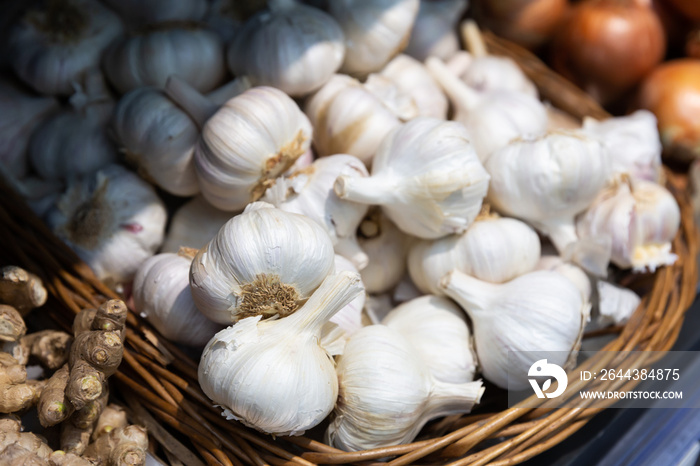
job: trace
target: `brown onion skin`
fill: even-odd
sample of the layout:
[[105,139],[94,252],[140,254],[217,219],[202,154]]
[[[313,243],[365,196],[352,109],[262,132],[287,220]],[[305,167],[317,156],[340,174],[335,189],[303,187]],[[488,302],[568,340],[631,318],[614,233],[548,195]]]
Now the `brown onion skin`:
[[700,1],[696,0],[668,0],[677,10],[687,18],[691,20],[696,22],[700,21]]
[[700,59],[683,58],[667,62],[658,67],[645,79],[640,88],[638,98],[638,105],[653,112],[657,118],[662,142],[668,154],[682,159],[700,158]]
[[562,23],[552,43],[552,65],[555,70],[582,88],[600,102],[606,104],[618,99],[637,84],[663,59],[666,48],[666,39],[661,22],[651,8],[649,0],[584,0],[573,8]]

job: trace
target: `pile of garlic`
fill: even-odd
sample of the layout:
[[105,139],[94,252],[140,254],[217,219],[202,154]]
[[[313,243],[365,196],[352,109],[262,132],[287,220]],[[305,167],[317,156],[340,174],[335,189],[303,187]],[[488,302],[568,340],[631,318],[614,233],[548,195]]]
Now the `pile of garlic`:
[[[0,138],[9,148],[3,171],[26,176],[30,161],[35,172],[15,183],[51,226],[102,279],[133,298],[134,308],[168,339],[203,350],[198,373],[201,388],[226,417],[272,435],[298,435],[328,419],[324,439],[337,449],[360,450],[411,442],[432,418],[469,412],[491,388],[527,389],[527,371],[536,352],[560,351],[560,366],[574,365],[591,312],[599,314],[598,324],[625,321],[640,303],[637,295],[604,280],[610,267],[648,272],[676,261],[671,243],[679,227],[680,211],[672,195],[662,185],[660,146],[654,115],[644,111],[602,122],[588,119],[579,127],[555,130],[533,84],[511,60],[487,55],[475,23],[461,26],[470,52],[458,50],[458,24],[466,0],[333,0],[325,11],[297,0],[269,0],[266,9],[251,12],[240,2],[187,0],[166,7],[164,2],[105,1],[115,12],[93,0],[55,0],[47,10],[29,12],[14,32],[11,62],[18,77],[44,97],[3,85],[0,98],[17,108],[18,119],[0,126]],[[51,115],[58,102],[51,96],[68,97],[73,109]],[[53,17],[76,21],[69,35]],[[508,352],[524,355],[518,362],[508,358]]]

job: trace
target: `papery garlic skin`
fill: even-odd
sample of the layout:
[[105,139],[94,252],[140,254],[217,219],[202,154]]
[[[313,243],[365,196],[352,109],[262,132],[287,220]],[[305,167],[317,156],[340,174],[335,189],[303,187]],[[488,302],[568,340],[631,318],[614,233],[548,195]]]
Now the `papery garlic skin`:
[[456,31],[458,23],[468,5],[468,0],[439,0],[437,1],[421,1],[419,11],[411,33],[410,39],[403,53],[423,62],[428,56],[435,56],[446,61],[460,49],[460,42]]
[[197,249],[204,247],[218,232],[225,223],[233,217],[233,213],[219,210],[210,205],[203,197],[197,196],[183,205],[173,214],[161,251],[175,253],[182,247]]
[[345,51],[343,32],[332,16],[322,11],[290,0],[274,0],[269,3],[269,10],[260,12],[245,22],[235,35],[228,50],[228,63],[231,70],[235,75],[246,75],[257,85],[271,86],[277,88],[294,97],[301,97],[319,88],[329,80],[342,64]]
[[278,435],[298,435],[320,423],[332,410],[338,395],[338,381],[332,359],[319,343],[322,327],[334,313],[346,305],[361,292],[357,284],[359,277],[351,272],[343,272],[329,277],[298,312],[281,319],[260,321],[260,316],[246,318],[215,335],[205,348],[199,366],[198,379],[204,393],[224,409],[223,414],[229,419],[235,419],[260,431]]
[[422,292],[443,295],[439,284],[441,278],[448,272],[455,269],[479,279],[492,283],[503,283],[533,270],[540,256],[540,244],[538,234],[530,227],[515,218],[486,217],[478,218],[462,235],[453,235],[433,241],[421,241],[413,244],[408,257],[408,269],[413,281]]
[[400,332],[419,353],[423,362],[436,380],[449,383],[465,383],[473,381],[477,366],[477,360],[465,313],[449,299],[428,295],[405,302],[394,309],[382,320],[382,324]]
[[521,390],[529,387],[526,369],[539,359],[547,358],[549,362],[565,367],[576,356],[584,327],[589,315],[590,307],[576,286],[569,280],[556,272],[548,271],[530,272],[504,284],[492,284],[479,280],[457,271],[453,271],[444,277],[440,284],[444,293],[456,301],[467,313],[472,321],[477,355],[484,377],[500,387],[511,390]]
[[626,323],[639,306],[641,302],[641,298],[631,290],[601,280],[597,282],[598,304],[598,323],[603,325],[610,324],[618,325]]
[[340,72],[358,76],[364,76],[370,73],[378,71],[394,56],[402,51],[408,42],[419,8],[419,0],[377,0],[369,2],[357,0],[335,0],[329,3],[329,12],[336,20],[342,28],[345,38],[346,53]]
[[153,256],[140,265],[134,278],[133,287],[134,308],[164,336],[172,341],[195,347],[203,347],[222,327],[206,318],[196,307],[192,298],[189,285],[189,273],[192,257],[170,253],[164,253]]
[[404,232],[425,239],[432,239],[465,231],[480,211],[482,200],[487,190],[489,177],[471,146],[466,129],[460,124],[427,117],[419,117],[394,130],[384,140],[373,161],[371,178],[338,177],[334,190],[343,199],[369,204],[381,205],[384,213]]
[[296,311],[311,294],[334,269],[334,255],[332,243],[325,230],[308,217],[283,211],[263,202],[250,204],[244,212],[228,221],[208,244],[200,249],[192,263],[190,282],[195,303],[202,313],[215,322],[229,324],[243,318],[262,314],[268,318],[278,314],[283,317]]
[[560,256],[546,254],[548,255],[542,255],[533,270],[547,270],[557,272],[570,280],[579,290],[586,301],[590,303],[592,291],[591,281],[583,270],[574,264],[563,260]]
[[680,209],[672,194],[662,186],[650,181],[628,179],[616,183],[600,192],[589,208],[576,220],[576,232],[581,238],[610,237],[612,242],[612,252],[611,261],[619,267],[626,269],[631,268],[635,271],[654,271],[657,267],[674,264],[678,256],[671,252],[673,240],[680,226]]
[[393,59],[381,70],[380,75],[392,81],[399,90],[413,99],[419,116],[427,116],[446,119],[449,104],[447,99],[440,87],[421,63],[407,55],[399,54]]
[[380,210],[376,209],[361,223],[358,232],[358,244],[368,257],[367,266],[360,271],[361,276],[368,293],[384,293],[395,287],[404,275],[406,270],[406,260],[408,249],[412,239],[397,228]]
[[600,140],[610,157],[613,173],[620,174],[626,173],[635,178],[659,182],[661,174],[661,160],[662,146],[657,128],[657,120],[653,113],[646,110],[638,110],[630,115],[621,117],[614,117],[600,122],[592,118],[584,118],[583,131],[586,135]]
[[437,417],[453,414],[469,412],[474,404],[478,403],[484,390],[481,381],[457,384],[437,381],[424,364],[416,349],[397,331],[383,325],[371,325],[360,330],[350,337],[336,367],[339,384],[339,395],[333,418],[325,434],[325,442],[332,446],[347,451],[356,451],[411,442],[426,422]]
[[65,194],[60,198],[56,207],[48,215],[47,221],[55,233],[69,245],[93,270],[98,278],[119,284],[131,280],[141,263],[153,255],[162,242],[166,220],[166,208],[152,187],[135,174],[118,165],[109,165],[96,173],[77,180],[70,184]]
[[88,69],[99,66],[102,54],[106,47],[123,32],[123,26],[117,15],[97,1],[91,0],[71,0],[63,2],[58,2],[43,9],[28,11],[9,36],[9,51],[13,69],[21,79],[40,93],[50,95],[69,95],[74,91],[73,82],[79,82],[82,74]]
[[106,4],[120,15],[130,26],[135,27],[173,21],[196,21],[202,19],[207,9],[207,0],[150,0],[146,2],[139,0],[105,0]]

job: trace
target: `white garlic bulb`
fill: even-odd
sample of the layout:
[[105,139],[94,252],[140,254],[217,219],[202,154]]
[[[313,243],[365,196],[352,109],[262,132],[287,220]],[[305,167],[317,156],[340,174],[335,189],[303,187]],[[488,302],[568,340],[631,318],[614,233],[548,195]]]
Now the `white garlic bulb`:
[[199,251],[192,264],[190,281],[194,300],[198,308],[212,321],[227,324],[248,317],[262,314],[265,318],[278,314],[282,317],[294,313],[311,294],[334,269],[334,255],[332,243],[325,230],[309,218],[277,209],[266,203],[251,203],[243,213],[229,220],[209,243]]
[[261,199],[285,211],[304,215],[315,221],[327,231],[333,242],[337,253],[349,259],[360,271],[368,264],[368,257],[357,243],[356,230],[369,208],[365,205],[340,199],[332,189],[337,176],[360,177],[369,177],[366,167],[359,159],[350,155],[339,154],[318,159],[310,166],[286,177],[277,179],[274,185],[268,189]]
[[431,56],[435,56],[446,61],[460,49],[460,42],[456,31],[458,23],[468,5],[468,0],[434,0],[432,1],[421,1],[419,11],[412,30],[409,42],[404,51],[405,54],[422,61]]
[[130,35],[116,41],[106,50],[103,62],[105,73],[112,85],[122,94],[139,87],[148,86],[164,87],[169,76],[176,75],[201,92],[210,91],[222,82],[226,73],[223,44],[216,34],[200,27],[171,25],[166,24],[150,28],[145,32]]
[[576,259],[576,262],[592,273],[604,276],[609,258],[609,239],[601,237],[589,237],[587,241],[579,241],[574,223],[574,217],[588,207],[602,188],[606,185],[610,171],[609,160],[600,143],[579,133],[569,132],[552,132],[541,138],[515,141],[492,154],[485,165],[491,176],[488,199],[492,206],[504,214],[520,218],[527,221],[550,238],[561,255],[567,260]]
[[482,281],[457,271],[452,271],[442,279],[440,285],[444,293],[456,301],[471,317],[477,354],[483,376],[498,386],[511,390],[520,390],[528,387],[528,369],[537,360],[547,358],[550,363],[566,366],[570,358],[574,360],[590,310],[590,305],[585,302],[580,292],[572,282],[558,273],[547,271],[530,272],[503,284],[493,284]]
[[360,272],[364,284],[368,293],[383,293],[389,291],[397,285],[405,273],[407,252],[411,241],[410,237],[402,232],[384,215],[380,209],[376,208],[362,221],[358,230],[358,243],[368,258],[368,263]]
[[320,89],[307,100],[304,110],[314,128],[314,146],[320,157],[340,153],[354,155],[369,166],[379,146],[386,135],[393,129],[399,127],[401,123],[397,115],[383,104],[379,98],[363,86],[359,81],[344,75],[335,75]]
[[534,269],[540,256],[540,244],[538,235],[531,227],[516,219],[499,217],[492,214],[479,215],[476,221],[462,235],[453,235],[432,241],[421,241],[413,244],[408,257],[408,270],[413,281],[422,292],[441,295],[439,284],[442,277],[448,272],[455,269],[484,281],[492,283],[503,283]]
[[32,133],[45,117],[53,112],[58,106],[57,101],[50,97],[42,97],[31,95],[9,80],[1,79],[0,84],[0,106],[3,110],[0,114],[0,162],[1,170],[10,178],[21,178],[28,172],[27,153],[27,147]]
[[271,0],[268,4],[268,10],[262,11],[253,16],[238,30],[228,50],[228,63],[231,70],[235,75],[246,75],[257,85],[265,85],[275,87],[294,97],[303,96],[318,89],[329,80],[342,64],[345,51],[343,32],[332,16],[318,9],[298,3],[294,0]]
[[382,103],[387,108],[403,122],[411,120],[419,115],[419,110],[412,96],[404,92],[390,79],[380,74],[372,74],[363,82],[363,87],[377,97]]
[[357,284],[359,277],[351,272],[343,272],[327,278],[320,287],[297,312],[282,319],[260,321],[261,316],[247,318],[216,334],[205,348],[199,366],[199,382],[204,392],[217,404],[222,406],[228,419],[235,419],[260,431],[278,435],[298,435],[320,423],[332,410],[338,395],[338,381],[332,359],[319,344],[322,326],[337,312],[361,292]]
[[189,287],[189,273],[192,257],[188,250],[179,254],[165,253],[153,256],[141,264],[134,278],[133,287],[134,309],[144,317],[164,336],[170,340],[190,346],[203,347],[222,327],[206,318],[195,306]]
[[308,151],[312,135],[312,128],[310,122],[291,98],[278,89],[263,86],[252,88],[229,100],[217,110],[214,105],[181,80],[170,78],[166,87],[166,93],[192,116],[202,129],[201,136],[196,146],[194,158],[197,176],[202,194],[212,205],[222,210],[233,211],[243,209],[248,203],[258,200],[275,179],[289,169],[297,159]]
[[359,76],[364,76],[370,73],[378,71],[394,56],[402,51],[408,42],[419,7],[419,0],[335,0],[329,3],[329,12],[336,20],[342,28],[345,38],[346,53],[341,72]]
[[[457,384],[438,381],[432,375],[408,340],[397,331],[384,325],[371,325],[360,330],[350,337],[336,367],[339,384],[339,395],[333,418],[325,434],[326,444],[347,451],[355,451],[407,443],[413,440],[428,420],[447,415],[469,412],[474,404],[478,403],[484,390],[481,381]],[[378,390],[378,387],[392,387],[388,389]]]
[[166,208],[151,186],[133,173],[118,165],[109,165],[96,173],[75,181],[69,185],[67,192],[61,197],[56,207],[48,215],[47,221],[55,233],[69,245],[93,270],[100,279],[120,283],[130,281],[141,263],[153,255],[162,242],[166,220]]
[[340,198],[367,204],[381,205],[385,214],[405,233],[427,239],[436,238],[465,231],[479,213],[482,201],[487,191],[489,177],[480,162],[470,143],[466,129],[461,124],[427,117],[418,117],[395,130],[386,137],[373,160],[372,176],[365,178],[339,176],[334,188]]
[[455,109],[454,119],[464,124],[469,131],[470,139],[481,161],[487,160],[493,152],[507,145],[514,139],[540,136],[547,130],[547,114],[543,104],[536,98],[524,93],[504,90],[480,93],[468,86],[449,71],[439,59],[432,57],[425,62],[433,77],[443,88],[452,102]]
[[601,141],[611,161],[613,173],[626,173],[633,177],[658,182],[661,175],[661,159],[662,147],[657,127],[657,120],[654,114],[646,110],[638,110],[630,115],[622,117],[614,117],[600,122],[592,118],[584,118],[583,132],[587,135]]
[[167,252],[176,253],[183,247],[199,249],[205,246],[218,232],[225,223],[233,217],[232,213],[219,210],[209,204],[200,196],[196,196],[178,209],[171,218],[169,228],[160,252]]
[[423,64],[407,55],[399,54],[382,69],[380,75],[390,80],[402,92],[411,97],[416,106],[418,115],[446,119],[449,103],[441,88],[432,77]]
[[453,75],[458,76],[462,76],[470,66],[474,59],[474,58],[470,52],[463,50],[459,50],[452,55],[449,59],[445,60],[445,66]]
[[120,15],[130,26],[135,27],[175,21],[196,21],[202,19],[207,10],[207,0],[149,0],[145,2],[141,0],[105,0],[106,4]]
[[607,325],[611,324],[618,325],[626,323],[639,306],[641,302],[641,298],[631,290],[624,288],[602,280],[597,281],[598,305],[598,324]]
[[565,261],[558,255],[550,254],[546,254],[541,256],[533,270],[547,270],[557,272],[570,280],[579,290],[586,301],[590,303],[592,290],[591,285],[591,281],[584,271],[573,263]]
[[465,313],[449,299],[427,295],[405,302],[394,309],[382,320],[383,324],[401,333],[419,353],[423,362],[435,379],[442,382],[458,384],[473,381],[477,366],[477,360]]
[[650,181],[624,178],[600,192],[586,212],[579,216],[576,222],[576,231],[581,238],[594,238],[605,236],[611,238],[612,244],[611,262],[622,268],[631,268],[636,271],[654,271],[657,267],[673,264],[678,256],[671,252],[672,242],[680,226],[680,209],[672,194],[662,186]]
[[79,82],[82,74],[88,69],[98,67],[104,49],[124,31],[118,16],[96,0],[59,0],[48,3],[46,8],[38,10],[30,9],[11,33],[9,39],[9,50],[13,69],[21,79],[42,94],[55,95],[69,95],[74,91],[73,82]]

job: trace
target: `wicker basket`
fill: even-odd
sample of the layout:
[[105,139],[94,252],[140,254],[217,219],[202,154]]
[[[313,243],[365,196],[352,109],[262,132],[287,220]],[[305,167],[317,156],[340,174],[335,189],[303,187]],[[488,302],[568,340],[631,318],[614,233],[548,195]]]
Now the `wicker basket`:
[[[254,465],[371,464],[382,458],[393,458],[389,465],[424,464],[482,465],[508,465],[522,462],[559,443],[582,427],[603,408],[588,408],[592,400],[570,399],[565,403],[570,409],[547,410],[537,398],[528,399],[528,408],[516,407],[488,413],[488,405],[480,407],[477,414],[446,418],[424,429],[422,440],[405,445],[351,453],[343,452],[307,437],[269,437],[224,419],[199,388],[197,381],[197,363],[161,336],[150,325],[130,312],[123,364],[113,378],[114,392],[126,402],[134,419],[147,427],[154,442],[173,464],[197,465]],[[8,185],[0,180],[0,263],[19,265],[40,276],[52,294],[45,310],[60,326],[70,329],[74,314],[86,307],[94,307],[106,299],[120,297],[96,278],[89,268],[44,225]],[[672,246],[679,259],[673,266],[660,269],[654,274],[625,276],[625,284],[645,291],[640,306],[626,325],[604,330],[619,335],[603,349],[610,351],[650,350],[661,351],[670,349],[677,337],[686,311],[694,299],[697,280],[696,258],[698,238],[686,189],[685,176],[666,169],[667,185],[681,206],[682,226]],[[559,108],[578,118],[588,115],[604,119],[608,114],[578,89],[554,73],[529,52],[486,33],[485,38],[491,53],[511,56],[538,86],[542,96]],[[594,371],[610,362],[609,353],[599,352],[579,368]],[[597,382],[571,379],[568,384],[578,390]],[[628,367],[638,367],[639,361],[627,361]],[[634,383],[620,381],[619,385],[630,388]]]

